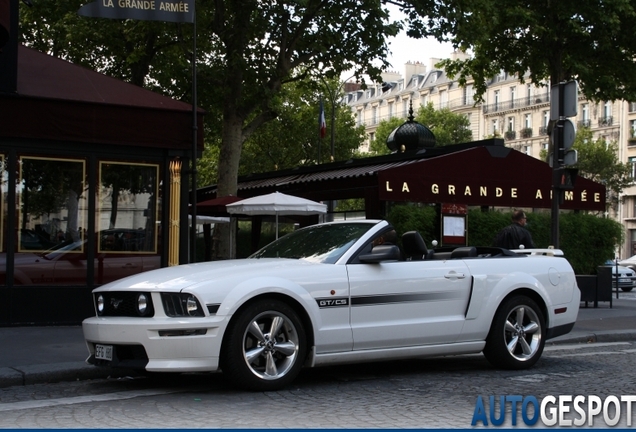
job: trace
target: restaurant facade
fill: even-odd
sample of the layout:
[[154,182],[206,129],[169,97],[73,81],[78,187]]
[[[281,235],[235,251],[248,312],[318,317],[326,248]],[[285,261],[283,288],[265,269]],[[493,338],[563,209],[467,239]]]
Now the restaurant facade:
[[195,134],[193,124],[202,125],[203,111],[194,112],[191,105],[128,84],[15,43],[16,37],[9,21],[1,23],[6,35],[0,59],[0,326],[77,324],[94,313],[91,295],[92,288],[125,276],[169,265],[188,262],[189,225],[187,212],[190,186],[187,173],[194,147],[199,153],[203,147],[202,127]]

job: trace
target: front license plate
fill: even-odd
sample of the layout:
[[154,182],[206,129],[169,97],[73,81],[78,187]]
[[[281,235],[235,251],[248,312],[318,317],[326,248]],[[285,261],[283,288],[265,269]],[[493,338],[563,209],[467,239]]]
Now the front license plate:
[[106,345],[96,344],[95,347],[95,358],[98,359],[103,360],[112,361],[113,351],[113,346],[111,345]]
[[620,280],[619,278],[619,283],[630,283],[631,281],[631,279],[625,278],[621,278]]

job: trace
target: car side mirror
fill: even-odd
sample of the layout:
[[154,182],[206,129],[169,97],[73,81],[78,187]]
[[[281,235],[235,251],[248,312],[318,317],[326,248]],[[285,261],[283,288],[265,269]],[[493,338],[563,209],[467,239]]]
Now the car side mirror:
[[395,261],[400,259],[400,249],[395,245],[380,245],[373,247],[370,253],[364,254],[359,257],[360,262],[367,263],[379,263],[385,261]]

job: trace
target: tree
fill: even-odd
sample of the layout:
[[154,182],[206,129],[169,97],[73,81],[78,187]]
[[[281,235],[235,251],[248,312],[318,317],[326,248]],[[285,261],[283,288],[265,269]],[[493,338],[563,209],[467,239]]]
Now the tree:
[[[282,102],[277,109],[278,114],[277,118],[258,129],[244,144],[239,170],[242,175],[328,162],[330,155],[330,134],[321,140],[318,131],[318,113],[319,99],[314,91],[316,83],[304,81],[284,84],[279,98]],[[364,141],[364,126],[356,126],[350,110],[347,106],[336,101],[335,146],[335,160],[349,159]],[[331,87],[338,87],[338,81],[332,79]],[[328,115],[328,131],[331,126],[331,115]],[[330,113],[331,107],[329,102],[324,110]]]
[[[239,165],[243,144],[261,126],[278,116],[276,99],[285,83],[300,80],[311,75],[323,75],[329,78],[338,77],[342,71],[351,70],[359,77],[367,74],[373,79],[379,79],[382,68],[388,66],[386,60],[388,47],[384,37],[396,34],[400,26],[388,22],[388,13],[377,0],[349,0],[327,1],[319,0],[268,2],[253,0],[202,0],[197,3],[197,29],[199,101],[209,114],[206,121],[217,124],[205,128],[213,130],[220,124],[220,145],[217,186],[217,196],[236,194]],[[167,94],[186,99],[191,94],[190,81],[183,78],[187,75],[192,26],[180,24],[91,19],[76,16],[82,0],[71,0],[67,2],[46,2],[46,8],[35,5],[29,12],[27,8],[21,18],[24,39],[33,46],[42,45],[66,58],[138,84],[159,87]],[[219,249],[224,256],[229,256],[229,243]],[[230,236],[221,235],[225,243]],[[314,128],[314,119],[307,127]]]
[[[414,119],[417,122],[429,128],[436,138],[436,146],[443,146],[468,142],[472,141],[472,133],[469,128],[470,124],[466,116],[451,112],[449,108],[435,109],[432,103],[420,106]],[[374,140],[371,144],[371,149],[374,154],[388,154],[390,151],[386,145],[386,140],[392,131],[404,123],[404,119],[394,117],[388,120],[384,120],[380,122],[376,131]]]
[[449,75],[458,77],[459,84],[463,85],[470,79],[474,79],[475,101],[482,101],[488,80],[503,71],[521,78],[528,77],[533,84],[542,85],[548,79],[554,84],[572,79],[578,79],[583,94],[590,100],[636,100],[636,40],[633,36],[636,25],[636,2],[625,0],[598,0],[592,1],[566,0],[530,3],[519,0],[403,0],[402,5],[410,17],[409,35],[413,37],[434,37],[441,41],[450,41],[456,49],[472,53],[472,58],[464,60],[445,60],[440,63]]
[[[608,142],[603,138],[594,139],[593,134],[590,128],[582,127],[577,130],[575,140],[572,148],[578,152],[578,162],[574,167],[579,169],[578,175],[583,177],[605,185],[607,190],[607,197],[609,205],[614,208],[617,206],[620,195],[625,188],[631,186],[633,182],[630,164],[620,162],[618,158],[618,144],[614,141]],[[542,150],[540,157],[545,160],[549,157],[547,151]]]
[[389,154],[390,150],[386,144],[387,139],[391,132],[403,124],[404,124],[405,120],[399,117],[392,117],[392,118],[380,121],[376,129],[373,141],[370,144],[370,153],[373,155],[380,155]]

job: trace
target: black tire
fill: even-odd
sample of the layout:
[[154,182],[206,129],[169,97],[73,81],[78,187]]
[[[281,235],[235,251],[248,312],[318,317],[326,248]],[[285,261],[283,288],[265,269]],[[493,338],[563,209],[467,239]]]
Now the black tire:
[[301,320],[295,311],[286,303],[273,299],[262,299],[254,302],[241,311],[227,329],[227,336],[221,354],[221,368],[226,379],[234,385],[244,389],[256,391],[269,391],[281,389],[292,382],[298,375],[303,365],[307,352],[307,340]]
[[532,366],[540,359],[545,343],[545,319],[541,310],[533,300],[525,296],[520,295],[509,298],[500,305],[493,320],[483,353],[489,362],[495,366],[506,369],[524,369]]
[[625,292],[629,292],[632,291],[633,287],[621,287],[621,290]]

